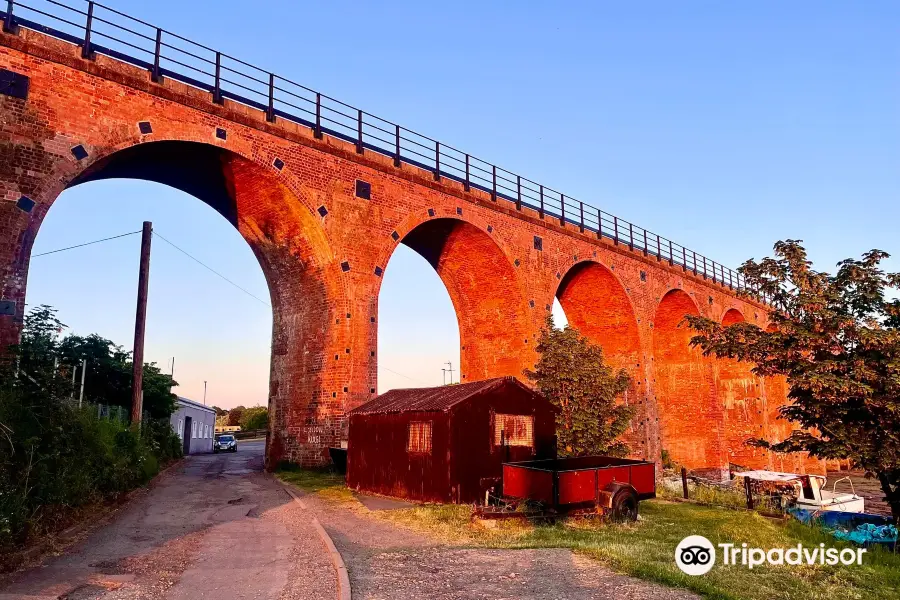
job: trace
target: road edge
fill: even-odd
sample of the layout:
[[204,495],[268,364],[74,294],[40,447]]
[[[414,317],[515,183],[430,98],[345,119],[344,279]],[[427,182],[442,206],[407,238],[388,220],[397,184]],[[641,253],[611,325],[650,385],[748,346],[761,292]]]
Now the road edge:
[[0,585],[23,570],[38,565],[54,550],[67,549],[79,540],[80,536],[88,535],[100,527],[108,523],[139,496],[149,492],[162,478],[178,466],[183,464],[189,457],[185,456],[172,461],[161,470],[148,482],[127,492],[107,506],[104,514],[98,518],[96,514],[89,514],[73,525],[63,530],[47,536],[30,547],[15,551],[11,556],[18,555],[19,561],[15,568],[6,572],[0,572]]
[[276,476],[272,475],[273,479],[275,479],[301,508],[301,509],[309,514],[311,522],[318,533],[329,554],[334,569],[336,573],[338,586],[337,595],[338,600],[351,600],[351,587],[349,579],[349,575],[343,557],[337,549],[332,539],[316,517],[315,517],[290,484],[283,481]]

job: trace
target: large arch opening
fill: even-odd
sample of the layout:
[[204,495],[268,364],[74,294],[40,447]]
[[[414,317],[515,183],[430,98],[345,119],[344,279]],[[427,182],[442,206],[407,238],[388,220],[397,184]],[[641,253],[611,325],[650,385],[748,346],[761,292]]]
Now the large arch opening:
[[[268,405],[270,434],[267,444],[267,464],[271,467],[283,459],[314,465],[327,459],[327,446],[339,445],[343,423],[343,401],[325,389],[322,367],[336,299],[342,298],[338,285],[328,279],[328,247],[318,221],[274,171],[227,149],[203,143],[179,141],[158,141],[134,145],[99,158],[67,184],[65,193],[87,197],[104,186],[124,185],[124,180],[140,180],[166,186],[202,201],[226,219],[250,247],[264,276],[268,295],[261,295],[262,302],[271,301],[271,317],[264,313],[263,321],[271,320],[271,343],[260,360],[268,363],[268,381],[262,397],[253,399]],[[30,222],[17,255],[25,257],[22,279],[27,270],[34,240],[50,204],[58,199],[47,198]],[[217,325],[226,330],[230,321],[247,319],[230,296],[220,298],[226,306]],[[240,372],[243,364],[220,364],[220,372]],[[189,365],[179,363],[176,357],[176,381]],[[165,250],[159,240],[154,240],[154,258]],[[154,284],[152,259],[150,305],[154,303]],[[114,340],[130,350],[131,338]],[[204,255],[216,258],[216,247],[208,247]],[[188,291],[180,300],[188,304],[193,299]],[[133,317],[134,301],[125,308]],[[183,331],[170,331],[170,335],[183,335]],[[118,187],[120,193],[127,194],[127,187]]]
[[426,387],[460,382],[460,340],[458,322],[455,309],[444,284],[432,266],[420,255],[402,243],[395,249],[385,269],[378,297],[377,364],[377,385],[379,394],[395,388]]
[[[557,289],[554,308],[558,300],[559,312],[564,313],[566,324],[577,329],[592,342],[602,347],[607,364],[616,369],[624,369],[632,376],[632,384],[622,400],[627,404],[639,404],[644,397],[641,364],[641,348],[636,315],[626,291],[611,270],[597,262],[583,261],[572,266],[562,278]],[[640,435],[636,425],[646,417],[639,411],[635,416],[627,433],[623,435],[633,454],[646,456],[647,450],[645,436]]]
[[458,325],[460,363],[458,381],[465,382],[510,375],[522,378],[522,371],[533,363],[533,343],[527,303],[520,288],[514,268],[503,251],[487,232],[463,220],[452,218],[437,218],[421,223],[406,234],[400,241],[427,261],[443,283],[452,303]]
[[556,296],[570,326],[576,328],[589,339],[603,348],[606,359],[613,366],[631,371],[640,367],[640,341],[635,313],[625,289],[609,269],[599,263],[586,261],[574,265],[561,280],[557,290]]
[[[768,432],[768,410],[761,392],[760,380],[751,372],[752,364],[729,358],[720,358],[712,361],[714,378],[723,412],[726,450],[729,462],[739,467],[764,468],[768,466],[768,453],[762,449],[747,445],[747,440],[766,437]],[[733,308],[726,311],[722,319],[722,326],[728,326],[745,322],[744,314]]]
[[690,347],[692,332],[683,319],[688,314],[700,315],[694,300],[684,291],[677,289],[668,292],[662,299],[657,309],[653,325],[653,353],[655,377],[655,393],[659,417],[660,447],[676,462],[692,469],[723,468],[725,460],[722,452],[721,411],[715,404],[709,364],[699,349]]

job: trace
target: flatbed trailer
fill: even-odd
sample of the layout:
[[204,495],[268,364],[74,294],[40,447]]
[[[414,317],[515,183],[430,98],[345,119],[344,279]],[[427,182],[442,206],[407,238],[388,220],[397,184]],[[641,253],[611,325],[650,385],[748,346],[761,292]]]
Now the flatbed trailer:
[[536,502],[558,514],[577,512],[602,512],[617,520],[633,520],[637,518],[639,500],[654,498],[656,494],[655,464],[651,462],[602,456],[583,457],[503,463],[502,496],[507,500]]

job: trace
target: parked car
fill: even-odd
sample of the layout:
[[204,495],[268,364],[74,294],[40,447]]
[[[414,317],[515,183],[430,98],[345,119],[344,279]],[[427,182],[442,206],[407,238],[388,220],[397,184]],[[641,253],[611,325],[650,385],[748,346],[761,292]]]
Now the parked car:
[[214,447],[214,452],[227,451],[237,452],[237,441],[233,435],[221,435],[215,440]]

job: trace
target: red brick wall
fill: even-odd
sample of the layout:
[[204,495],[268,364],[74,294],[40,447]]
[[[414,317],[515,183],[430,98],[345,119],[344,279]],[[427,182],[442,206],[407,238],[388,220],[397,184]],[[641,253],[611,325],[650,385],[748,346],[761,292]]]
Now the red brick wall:
[[[675,326],[686,309],[713,317],[735,308],[750,322],[764,323],[763,307],[735,297],[728,288],[557,222],[475,190],[466,193],[455,181],[434,182],[432,174],[370,152],[360,156],[351,145],[329,137],[317,141],[308,129],[285,121],[267,124],[263,113],[226,100],[223,107],[212,103],[209,94],[172,81],[153,84],[146,72],[102,56],[87,62],[72,45],[26,30],[15,36],[0,34],[0,67],[28,75],[32,89],[26,102],[0,95],[0,265],[2,298],[16,300],[21,320],[31,245],[44,215],[60,193],[80,177],[118,176],[156,165],[147,177],[178,186],[212,205],[235,224],[261,261],[273,300],[273,338],[270,407],[272,434],[266,456],[270,466],[283,459],[316,465],[327,460],[327,447],[346,437],[346,410],[372,397],[376,388],[377,301],[384,268],[397,245],[405,242],[431,261],[447,287],[459,319],[463,380],[520,374],[534,359],[534,341],[557,293],[571,320],[605,347],[610,357],[635,373],[634,400],[639,407],[632,436],[636,455],[658,458],[661,447],[673,448],[688,465],[721,467],[726,461],[723,396],[734,376],[721,368],[718,386],[710,363],[685,346],[689,336]],[[157,141],[175,142],[198,158],[195,182],[174,178]],[[0,317],[0,342],[15,341],[19,326],[15,318]],[[783,388],[759,385],[758,396],[768,396],[769,411],[783,400]],[[354,196],[357,178],[372,184],[369,201]],[[37,202],[31,214],[18,210],[14,204],[22,194]],[[89,157],[76,161],[70,149],[81,144]],[[153,132],[143,136],[137,126],[150,121]],[[225,141],[216,136],[217,127],[227,131]]]

